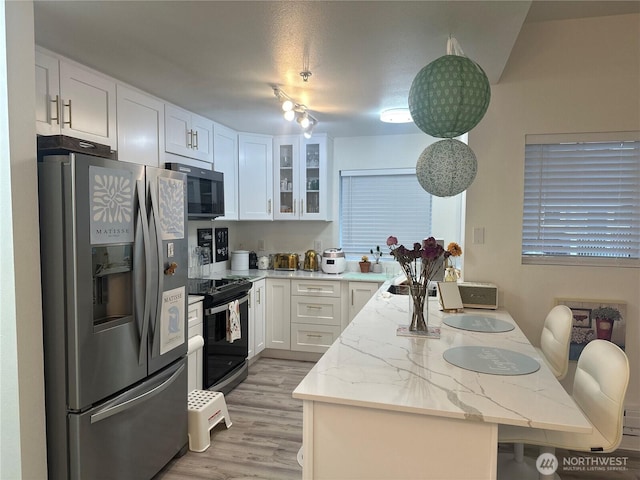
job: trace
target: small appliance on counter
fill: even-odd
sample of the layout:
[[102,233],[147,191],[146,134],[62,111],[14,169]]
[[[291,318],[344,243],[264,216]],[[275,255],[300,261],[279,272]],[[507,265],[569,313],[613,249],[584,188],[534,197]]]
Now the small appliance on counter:
[[236,271],[242,271],[249,270],[249,251],[243,250],[239,250],[231,252],[231,270]]
[[341,248],[332,248],[324,251],[322,255],[322,270],[324,273],[337,274],[343,273],[346,269],[346,261],[344,253]]
[[308,250],[305,254],[303,265],[303,270],[312,272],[319,271],[320,267],[320,258],[321,258],[319,254],[313,250]]
[[256,252],[252,251],[250,252],[249,253],[249,269],[257,269],[258,267],[258,257]]
[[257,267],[260,270],[265,270],[269,269],[270,265],[270,260],[269,256],[265,255],[258,256]]
[[299,258],[298,254],[292,253],[277,253],[274,258],[273,266],[275,270],[291,270],[289,271],[297,270],[299,265]]

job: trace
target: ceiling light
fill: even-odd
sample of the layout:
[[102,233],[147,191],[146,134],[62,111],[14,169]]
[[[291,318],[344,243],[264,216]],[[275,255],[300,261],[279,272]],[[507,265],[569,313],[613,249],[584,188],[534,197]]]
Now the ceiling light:
[[310,124],[310,120],[305,110],[298,118],[298,121],[301,127],[304,129],[308,128]]
[[311,115],[305,105],[297,103],[284,92],[277,87],[272,87],[275,96],[281,104],[284,114],[284,118],[288,121],[293,121],[295,118],[304,131],[305,137],[308,138],[311,136],[311,131],[318,122],[316,118]]
[[413,121],[410,112],[408,108],[394,108],[385,110],[380,113],[380,121],[387,123],[408,123]]
[[286,99],[282,104],[282,110],[286,112],[287,112],[291,111],[294,107],[294,103],[290,99]]

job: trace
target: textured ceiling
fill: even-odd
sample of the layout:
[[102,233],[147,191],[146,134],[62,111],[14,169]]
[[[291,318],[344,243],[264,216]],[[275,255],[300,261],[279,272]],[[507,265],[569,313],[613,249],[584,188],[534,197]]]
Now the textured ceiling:
[[[284,122],[271,88],[276,84],[298,102],[306,104],[319,122],[316,131],[336,136],[376,135],[420,132],[413,124],[397,125],[383,124],[378,119],[381,109],[406,106],[410,83],[421,68],[445,53],[448,35],[454,35],[466,54],[481,65],[493,84],[498,81],[529,9],[529,1],[412,1],[256,1],[158,1],[47,1],[35,3],[35,28],[37,44],[101,71],[164,99],[241,131],[274,134],[300,131],[294,125]],[[313,75],[305,83],[299,74],[307,66]]]

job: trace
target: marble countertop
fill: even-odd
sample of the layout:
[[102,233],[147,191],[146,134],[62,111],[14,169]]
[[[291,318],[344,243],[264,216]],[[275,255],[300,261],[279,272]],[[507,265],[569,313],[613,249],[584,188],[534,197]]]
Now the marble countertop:
[[226,270],[209,274],[206,278],[217,279],[232,277],[240,277],[249,278],[254,281],[264,278],[314,279],[321,280],[337,280],[362,281],[382,283],[389,280],[389,276],[383,273],[373,273],[345,272],[341,274],[330,274],[322,272],[312,272],[301,270],[290,271],[282,270],[264,270],[253,269],[244,271]]
[[[591,426],[507,312],[501,311],[465,309],[465,314],[497,318],[515,324],[512,331],[500,333],[480,333],[453,328],[441,322],[448,313],[439,312],[436,298],[430,298],[429,325],[441,327],[441,339],[431,339],[396,336],[397,326],[408,324],[408,296],[387,294],[384,285],[354,319],[293,392],[293,397],[299,399],[494,423],[579,432],[591,432]],[[449,348],[467,345],[496,347],[515,351],[536,359],[542,365],[537,372],[525,375],[506,376],[477,373],[451,365],[443,359],[443,353]]]

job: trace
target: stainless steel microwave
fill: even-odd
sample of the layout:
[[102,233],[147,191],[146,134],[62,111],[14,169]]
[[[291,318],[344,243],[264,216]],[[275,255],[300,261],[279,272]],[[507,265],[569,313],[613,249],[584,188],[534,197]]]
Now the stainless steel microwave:
[[188,218],[192,220],[205,219],[211,219],[225,215],[224,196],[224,173],[177,163],[166,163],[165,166],[168,169],[185,173],[187,177]]

